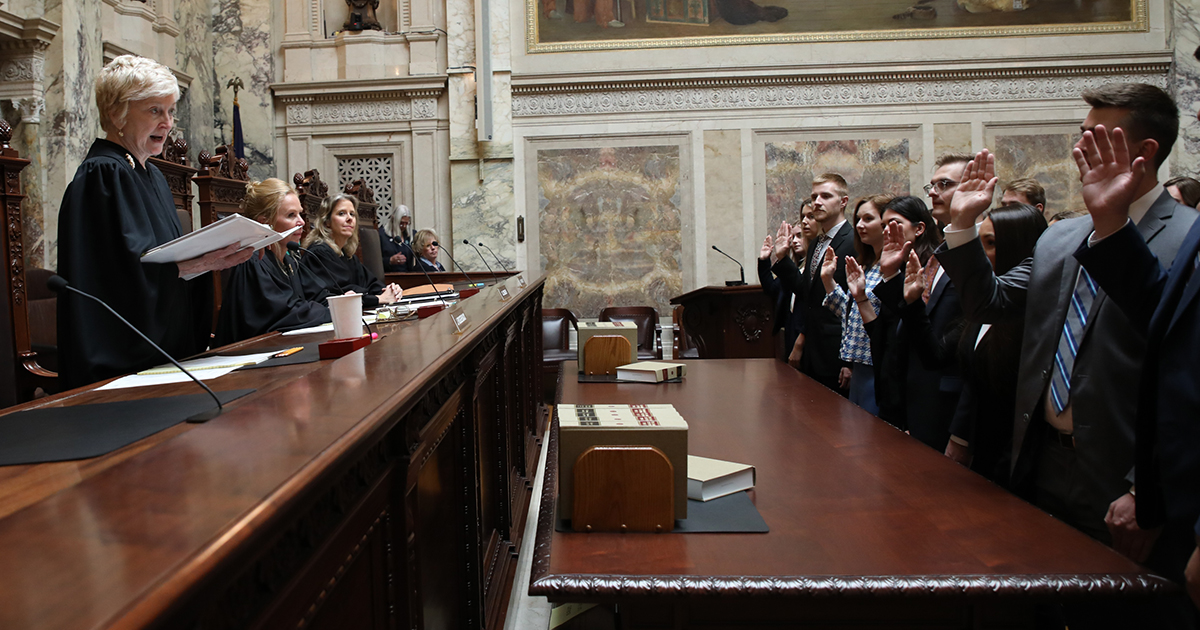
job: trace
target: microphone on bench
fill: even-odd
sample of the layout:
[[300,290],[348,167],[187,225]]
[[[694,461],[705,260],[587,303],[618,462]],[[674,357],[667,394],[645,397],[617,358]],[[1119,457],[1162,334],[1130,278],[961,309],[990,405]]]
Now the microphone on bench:
[[68,291],[79,295],[98,303],[160,353],[179,370],[190,378],[210,395],[217,404],[217,408],[195,414],[185,420],[190,423],[199,423],[206,422],[220,415],[223,411],[223,405],[218,396],[206,385],[191,372],[185,368],[162,348],[143,333],[101,299],[69,285],[68,281],[56,274],[49,277],[46,283],[47,288],[59,294]]
[[470,243],[467,239],[463,239],[462,243],[471,246],[476,252],[484,263],[489,272],[493,277],[494,283],[498,283],[498,278],[478,248]]

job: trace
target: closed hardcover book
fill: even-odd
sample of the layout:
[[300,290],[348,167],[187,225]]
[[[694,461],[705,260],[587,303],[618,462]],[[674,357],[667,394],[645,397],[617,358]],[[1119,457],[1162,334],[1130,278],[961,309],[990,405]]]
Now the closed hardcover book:
[[617,367],[617,379],[619,380],[654,383],[658,383],[670,380],[676,380],[686,375],[686,365],[681,363],[646,361]]
[[704,502],[753,488],[756,482],[756,469],[749,465],[702,457],[689,455],[687,459],[688,463],[688,498]]

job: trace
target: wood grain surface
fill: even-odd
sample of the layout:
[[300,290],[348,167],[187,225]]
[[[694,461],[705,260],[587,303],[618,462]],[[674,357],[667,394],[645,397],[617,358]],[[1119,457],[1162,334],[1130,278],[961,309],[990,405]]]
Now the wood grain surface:
[[[867,413],[779,361],[767,359],[687,360],[688,376],[679,384],[580,383],[565,378],[560,401],[568,403],[671,403],[689,422],[689,454],[753,464],[759,473],[752,497],[771,531],[767,534],[591,534],[554,532],[552,518],[556,483],[557,423],[552,430],[530,593],[561,601],[606,601],[623,598],[734,596],[804,598],[843,597],[961,597],[1132,596],[1175,590],[1173,585]],[[568,361],[563,370],[571,374],[576,367]]]

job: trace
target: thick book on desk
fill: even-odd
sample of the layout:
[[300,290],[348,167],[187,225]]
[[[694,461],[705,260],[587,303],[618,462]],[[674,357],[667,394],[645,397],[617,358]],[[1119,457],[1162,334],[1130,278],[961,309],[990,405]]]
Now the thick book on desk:
[[704,502],[741,491],[753,488],[756,482],[756,471],[753,466],[697,456],[688,455],[688,499]]
[[686,365],[681,363],[667,362],[644,361],[617,367],[616,374],[617,380],[655,383],[659,383],[670,380],[678,380],[686,375]]
[[574,466],[579,457],[591,446],[627,446],[648,445],[656,447],[666,455],[673,468],[675,519],[684,519],[687,515],[687,423],[672,405],[584,405],[564,404],[557,407],[559,422],[559,514],[572,515],[574,488]]

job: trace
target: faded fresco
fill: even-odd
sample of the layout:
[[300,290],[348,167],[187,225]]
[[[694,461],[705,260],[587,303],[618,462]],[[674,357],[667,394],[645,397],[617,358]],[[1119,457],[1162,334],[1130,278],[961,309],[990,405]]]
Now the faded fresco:
[[539,233],[541,264],[547,275],[544,302],[546,307],[569,308],[580,318],[594,318],[607,306],[654,306],[663,316],[670,312],[669,298],[682,294],[680,150],[678,146],[649,146],[538,150],[537,167],[540,215]]
[[799,220],[801,202],[810,196],[813,178],[824,173],[838,173],[848,181],[851,204],[859,197],[879,193],[898,195],[909,194],[911,156],[908,139],[861,139],[856,140],[773,142],[764,144],[766,165],[765,174],[766,206],[768,222],[764,229],[773,230],[783,219],[793,224]]
[[1075,134],[1056,134],[1016,135],[997,135],[993,141],[998,181],[997,189],[1001,191],[1007,183],[1020,178],[1034,178],[1044,187],[1046,194],[1045,216],[1049,218],[1059,212],[1076,209],[1084,209],[1080,188],[1079,172],[1070,152],[1078,138]]
[[819,0],[815,3],[805,0],[527,0],[527,36],[529,52],[578,50],[825,41],[880,40],[1080,33],[1100,33],[1147,30],[1147,0]]

